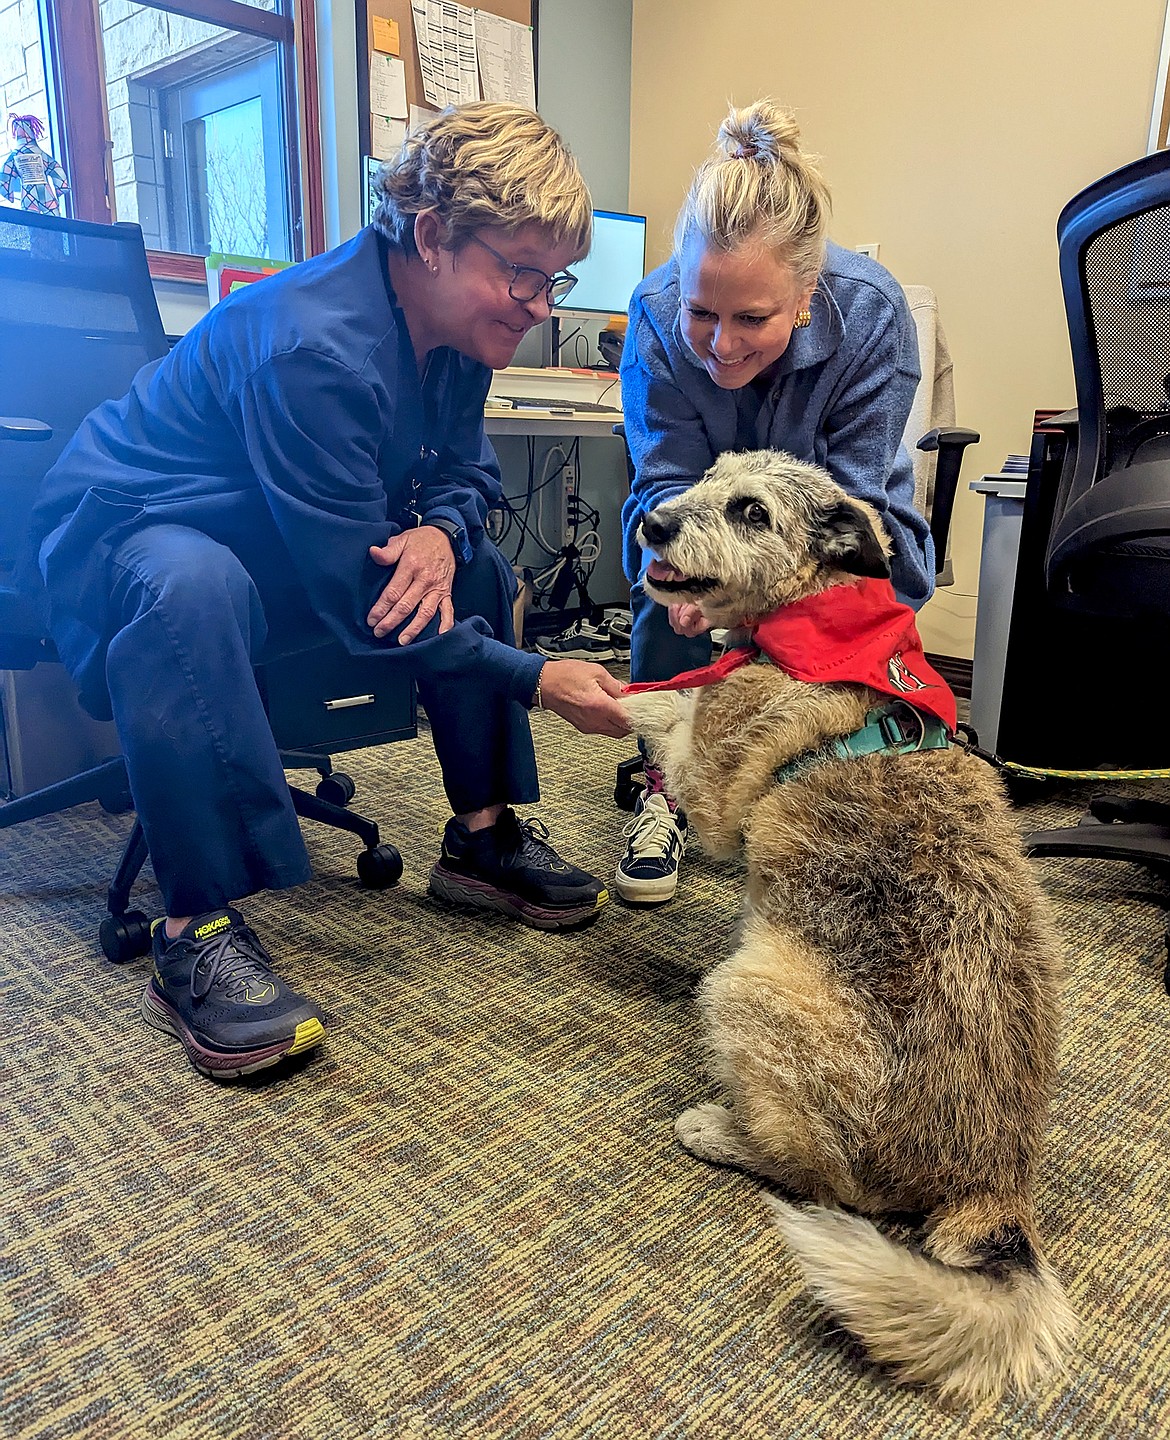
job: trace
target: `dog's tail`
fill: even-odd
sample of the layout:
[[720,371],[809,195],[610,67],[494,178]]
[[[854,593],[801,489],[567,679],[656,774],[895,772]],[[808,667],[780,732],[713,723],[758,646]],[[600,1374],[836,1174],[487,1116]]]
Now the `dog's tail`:
[[798,1207],[768,1196],[781,1232],[799,1260],[812,1291],[863,1344],[872,1359],[891,1365],[901,1381],[934,1387],[944,1399],[968,1404],[999,1395],[1010,1387],[1027,1394],[1045,1378],[1064,1369],[1078,1324],[1056,1277],[1013,1217],[988,1227],[988,1205],[972,1204],[948,1213],[926,1243],[937,1259],[896,1244],[863,1217],[817,1206]]

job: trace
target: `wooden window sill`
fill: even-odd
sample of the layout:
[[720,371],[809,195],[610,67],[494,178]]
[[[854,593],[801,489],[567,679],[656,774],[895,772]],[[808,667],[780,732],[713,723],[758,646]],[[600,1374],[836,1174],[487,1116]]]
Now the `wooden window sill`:
[[206,267],[203,257],[151,250],[147,249],[147,254],[149,270],[152,278],[183,282],[207,286]]

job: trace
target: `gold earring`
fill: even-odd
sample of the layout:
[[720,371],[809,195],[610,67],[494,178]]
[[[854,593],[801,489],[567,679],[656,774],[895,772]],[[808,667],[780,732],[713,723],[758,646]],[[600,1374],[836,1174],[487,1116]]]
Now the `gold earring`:
[[794,322],[794,328],[807,328],[811,323],[811,311],[806,308],[799,311],[796,316]]

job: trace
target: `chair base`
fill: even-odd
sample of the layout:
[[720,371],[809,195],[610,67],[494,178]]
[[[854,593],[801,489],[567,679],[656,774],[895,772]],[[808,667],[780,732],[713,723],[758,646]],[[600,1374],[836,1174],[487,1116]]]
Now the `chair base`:
[[[281,751],[281,762],[289,769],[315,769],[321,778],[314,794],[290,784],[289,789],[296,815],[354,834],[364,845],[356,860],[357,877],[366,888],[381,889],[395,884],[404,870],[397,848],[381,842],[377,824],[346,808],[356,789],[350,776],[333,770],[330,757],[309,752]],[[124,760],[116,757],[77,775],[0,806],[0,829],[96,801],[112,813],[132,806]],[[130,893],[148,857],[144,832],[136,818],[107,893],[107,916],[99,925],[99,942],[106,959],[123,964],[147,953],[151,944],[150,923],[144,912],[129,909]]]
[[[1170,804],[1110,795],[1093,797],[1087,814],[1074,826],[1031,832],[1025,835],[1022,846],[1031,857],[1066,856],[1124,860],[1145,865],[1170,878]],[[1164,986],[1170,994],[1170,931],[1168,927],[1165,939],[1166,959]]]
[[1074,826],[1032,832],[1025,836],[1024,847],[1031,856],[1066,855],[1128,860],[1145,864],[1157,870],[1170,872],[1170,804],[1110,795],[1093,797],[1087,814]]

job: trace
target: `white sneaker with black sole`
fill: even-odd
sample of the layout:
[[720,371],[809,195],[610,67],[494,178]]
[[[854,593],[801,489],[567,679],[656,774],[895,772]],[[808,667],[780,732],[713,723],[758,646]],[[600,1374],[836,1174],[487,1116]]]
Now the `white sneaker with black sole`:
[[632,819],[623,832],[627,839],[627,848],[615,871],[615,890],[622,899],[632,903],[661,903],[672,898],[676,891],[681,861],[687,844],[687,821],[682,811],[672,812],[665,796],[659,792],[639,799]]
[[536,639],[535,646],[537,652],[549,659],[577,659],[601,663],[615,659],[615,652],[607,630],[580,618],[556,637]]

